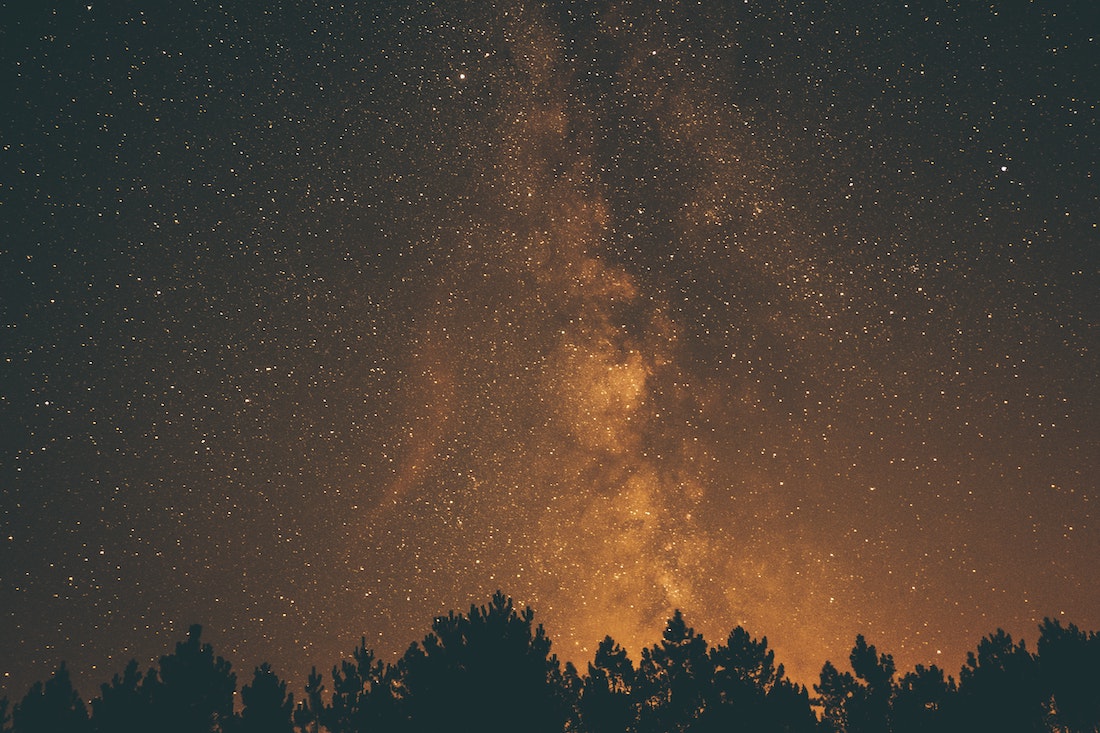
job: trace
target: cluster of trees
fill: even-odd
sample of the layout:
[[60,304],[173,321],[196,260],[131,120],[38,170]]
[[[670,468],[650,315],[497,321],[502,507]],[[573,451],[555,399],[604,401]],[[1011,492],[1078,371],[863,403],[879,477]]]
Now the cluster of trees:
[[488,605],[435,619],[431,633],[391,665],[379,661],[363,642],[331,671],[330,688],[314,668],[298,701],[266,663],[255,669],[235,706],[236,677],[228,663],[202,642],[198,625],[153,669],[142,675],[135,660],[103,687],[88,709],[74,688],[64,663],[46,683],[38,682],[10,711],[7,700],[0,701],[0,733],[124,733],[146,731],[169,733],[334,733],[519,730],[532,732],[641,733],[752,731],[835,733],[944,731],[1100,731],[1100,635],[1047,619],[1043,622],[1035,655],[1002,631],[982,639],[955,680],[936,667],[919,667],[899,677],[892,658],[858,636],[849,658],[851,671],[841,671],[827,661],[812,691],[788,679],[766,643],[737,626],[719,646],[711,647],[675,612],[658,644],[643,650],[637,667],[615,640],[606,636],[584,674],[550,654],[551,642],[529,608],[519,610],[499,591]]

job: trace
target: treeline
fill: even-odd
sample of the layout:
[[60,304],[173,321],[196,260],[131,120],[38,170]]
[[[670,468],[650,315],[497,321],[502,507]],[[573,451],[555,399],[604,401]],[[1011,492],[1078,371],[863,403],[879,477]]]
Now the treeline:
[[255,670],[234,705],[237,680],[229,662],[216,656],[196,625],[157,666],[142,674],[135,660],[101,689],[88,708],[73,686],[64,663],[45,683],[38,682],[9,710],[8,700],[0,700],[0,733],[209,733],[336,733],[517,730],[530,732],[643,733],[750,731],[801,733],[953,731],[1100,731],[1100,635],[1047,619],[1041,624],[1036,654],[1001,630],[981,640],[955,679],[934,665],[899,674],[892,658],[857,636],[845,672],[827,661],[812,691],[788,679],[765,638],[756,639],[739,626],[713,648],[676,611],[658,644],[643,650],[637,665],[610,636],[603,640],[584,674],[551,654],[551,642],[529,608],[519,610],[499,591],[488,605],[435,619],[430,633],[392,665],[381,662],[363,642],[325,678],[314,669],[297,697],[266,663]]

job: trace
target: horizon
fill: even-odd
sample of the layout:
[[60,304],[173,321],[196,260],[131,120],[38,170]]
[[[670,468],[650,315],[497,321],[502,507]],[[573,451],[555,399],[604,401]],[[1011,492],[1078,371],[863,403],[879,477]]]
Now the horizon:
[[[551,657],[557,659],[563,670],[567,663],[572,665],[583,680],[587,675],[588,663],[593,661],[596,647],[606,638],[610,638],[625,651],[631,662],[637,667],[643,649],[651,651],[661,646],[661,636],[675,614],[681,613],[688,628],[705,641],[708,651],[724,645],[729,634],[736,629],[743,629],[753,640],[763,642],[775,655],[775,665],[784,669],[783,678],[811,691],[820,680],[821,668],[830,663],[841,671],[852,671],[848,659],[823,659],[812,678],[803,679],[791,674],[780,647],[773,643],[771,634],[759,633],[735,624],[717,640],[708,636],[692,624],[690,617],[675,608],[651,642],[635,649],[606,634],[597,641],[587,658],[577,660],[562,656],[555,643],[553,632],[541,621],[537,610],[498,589],[492,598],[434,616],[421,636],[410,641],[396,651],[388,652],[366,643],[368,636],[364,634],[339,657],[321,664],[312,664],[327,682],[331,682],[331,670],[340,666],[341,662],[353,659],[353,651],[361,642],[388,668],[395,666],[411,646],[423,648],[424,639],[433,633],[432,628],[436,621],[446,619],[451,613],[468,618],[475,609],[483,613],[490,607],[496,595],[513,602],[517,611],[529,610],[533,612],[532,626],[545,629]],[[170,654],[175,643],[185,641],[190,630],[200,628],[203,642],[212,646],[214,655],[228,662],[238,684],[234,692],[235,701],[240,695],[240,687],[247,682],[252,671],[269,664],[265,658],[249,664],[240,664],[229,654],[223,652],[212,638],[207,627],[197,621],[186,625],[187,631],[181,630],[160,653],[156,654],[143,665],[136,657],[122,661],[102,679],[91,681],[96,693],[90,695],[83,693],[79,678],[62,658],[54,668],[65,665],[74,681],[74,686],[85,704],[100,696],[100,685],[106,685],[132,661],[138,662],[138,671],[143,673],[156,671],[161,658]],[[966,656],[977,649],[979,642],[1005,631],[1014,643],[1022,645],[1032,654],[1036,652],[1041,623],[1030,645],[1026,636],[1019,636],[1001,627],[990,630],[974,643],[956,667],[946,666],[944,660],[918,661],[908,665],[899,660],[897,655],[877,644],[865,634],[858,634],[882,654],[890,656],[896,664],[896,679],[900,678],[920,666],[939,668],[949,680],[959,681],[961,670],[967,667]],[[287,683],[287,692],[294,694],[296,700],[301,701],[306,679],[296,680],[285,676],[273,665],[270,670]],[[1100,635],[1098,631],[1081,627],[1069,620],[1045,617],[1042,622],[1055,622],[1067,629],[1079,629],[1086,634]],[[13,705],[19,702],[21,695],[0,695]]]

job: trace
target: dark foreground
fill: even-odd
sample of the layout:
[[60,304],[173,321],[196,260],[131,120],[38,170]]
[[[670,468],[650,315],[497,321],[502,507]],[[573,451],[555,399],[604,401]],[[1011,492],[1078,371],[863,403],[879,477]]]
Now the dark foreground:
[[723,644],[711,647],[675,612],[658,644],[644,650],[637,665],[607,636],[584,674],[550,654],[551,643],[529,608],[517,611],[511,599],[498,592],[488,605],[436,619],[424,641],[412,645],[394,666],[381,663],[363,643],[325,676],[314,670],[303,687],[294,692],[264,663],[239,690],[230,662],[214,655],[197,625],[156,667],[143,673],[134,660],[101,689],[88,707],[74,688],[63,663],[48,681],[35,683],[20,702],[0,701],[0,733],[128,733],[132,731],[255,733],[362,733],[377,731],[562,731],[656,733],[676,731],[872,732],[949,731],[1100,731],[1100,635],[1047,619],[1042,624],[1035,654],[1000,630],[980,640],[956,679],[933,665],[898,674],[892,658],[857,636],[845,672],[827,661],[812,691],[787,679],[764,638],[757,640],[737,626]]

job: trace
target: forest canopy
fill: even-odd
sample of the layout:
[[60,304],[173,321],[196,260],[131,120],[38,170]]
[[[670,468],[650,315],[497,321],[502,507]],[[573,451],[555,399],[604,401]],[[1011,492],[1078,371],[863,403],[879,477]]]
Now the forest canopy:
[[555,657],[551,641],[529,607],[519,608],[499,590],[487,604],[434,619],[429,633],[391,665],[379,660],[364,640],[325,675],[315,668],[295,690],[266,663],[255,668],[238,690],[237,672],[201,638],[202,626],[192,625],[186,637],[146,672],[133,660],[101,688],[88,705],[74,687],[64,662],[46,682],[36,682],[19,702],[0,701],[0,733],[124,733],[155,730],[170,733],[339,733],[500,730],[601,733],[666,733],[674,731],[756,731],[834,733],[944,731],[1100,731],[1100,635],[1047,618],[1041,623],[1035,652],[1000,629],[981,639],[955,677],[935,665],[899,672],[892,657],[858,635],[845,664],[825,663],[812,690],[789,679],[766,640],[738,626],[723,641],[711,646],[676,610],[660,638],[634,661],[610,635],[603,639],[583,672]]

